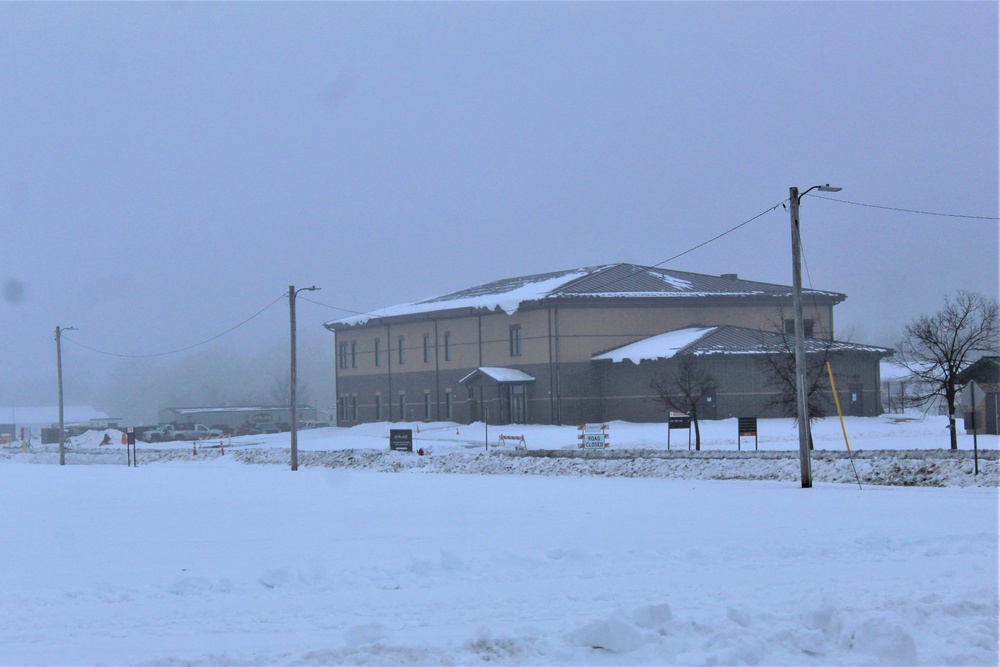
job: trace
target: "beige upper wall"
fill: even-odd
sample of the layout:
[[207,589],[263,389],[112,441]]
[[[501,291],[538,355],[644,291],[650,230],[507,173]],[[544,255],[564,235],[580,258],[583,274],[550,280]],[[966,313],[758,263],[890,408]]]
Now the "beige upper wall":
[[[671,305],[655,307],[602,305],[520,310],[509,316],[502,313],[443,318],[436,321],[428,320],[389,325],[362,325],[336,331],[337,373],[341,377],[386,373],[403,373],[436,370],[474,369],[479,366],[497,366],[546,363],[556,358],[555,337],[558,332],[558,359],[563,362],[589,361],[593,354],[663,332],[694,325],[730,325],[772,330],[791,315],[791,309],[759,304],[692,305]],[[804,305],[804,318],[814,320],[814,336],[831,337],[832,306],[817,307]],[[521,357],[510,356],[510,331],[512,326],[520,327]],[[340,368],[340,344],[348,345],[347,368]],[[375,367],[374,350],[376,337],[380,342],[380,365]],[[404,363],[399,365],[398,346],[400,335],[404,341]],[[424,362],[423,343],[425,334],[428,338],[428,361]],[[445,334],[449,339],[450,360],[445,358]],[[353,368],[349,355],[352,341],[355,347]]]

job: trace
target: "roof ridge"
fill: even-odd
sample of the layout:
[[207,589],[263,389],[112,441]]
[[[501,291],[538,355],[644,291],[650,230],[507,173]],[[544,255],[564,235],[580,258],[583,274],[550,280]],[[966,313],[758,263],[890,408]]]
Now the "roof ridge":
[[684,353],[691,347],[699,344],[707,338],[718,332],[721,327],[726,325],[711,325],[696,324],[684,327],[673,331],[681,331],[685,329],[694,329],[701,328],[706,330],[696,338],[692,340],[678,351],[678,353]]

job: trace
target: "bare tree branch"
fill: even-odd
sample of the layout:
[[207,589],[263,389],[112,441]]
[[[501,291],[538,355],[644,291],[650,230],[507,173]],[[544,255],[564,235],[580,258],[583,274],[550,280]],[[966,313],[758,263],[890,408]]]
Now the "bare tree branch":
[[653,377],[650,382],[650,387],[656,394],[656,399],[669,411],[673,410],[685,413],[692,419],[695,429],[696,450],[701,450],[699,421],[706,398],[716,392],[718,384],[714,378],[698,364],[695,355],[689,354],[676,355],[676,366],[671,370]]
[[944,397],[948,408],[951,449],[957,449],[957,431],[955,415],[955,406],[958,390],[957,375],[982,354],[996,354],[1000,335],[1000,308],[996,299],[991,299],[979,293],[959,290],[953,299],[946,296],[944,307],[933,315],[920,315],[904,328],[903,337],[897,348],[902,365],[927,388],[921,395],[924,400],[937,396]]

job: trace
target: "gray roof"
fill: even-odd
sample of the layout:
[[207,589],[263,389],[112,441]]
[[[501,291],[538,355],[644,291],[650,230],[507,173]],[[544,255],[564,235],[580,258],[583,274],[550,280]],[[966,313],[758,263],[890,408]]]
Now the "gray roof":
[[501,384],[524,384],[536,382],[534,377],[518,369],[501,367],[479,367],[458,381],[461,384],[465,384],[475,379],[482,377],[487,377]]
[[[618,361],[627,359],[637,363],[644,359],[670,358],[678,354],[710,355],[715,354],[779,354],[789,351],[794,345],[794,338],[780,333],[727,325],[711,327],[692,327],[649,337],[593,356],[595,360],[604,359]],[[829,341],[824,339],[808,338],[804,340],[806,354],[823,352],[828,349],[834,352],[869,353],[887,357],[893,353],[891,349],[842,341]],[[657,348],[658,341],[662,341],[662,349]],[[677,339],[684,342],[680,345],[676,344]]]
[[[503,279],[438,296],[325,323],[328,328],[364,323],[372,319],[411,315],[455,308],[502,310],[510,314],[525,304],[567,299],[612,298],[720,298],[741,297],[791,298],[793,288],[789,286],[739,279],[733,274],[717,276],[620,263]],[[841,293],[817,290],[802,290],[805,296],[836,305],[847,297]]]
[[1000,357],[996,356],[984,356],[969,365],[965,368],[956,376],[956,380],[962,384],[967,383],[972,380],[977,380],[978,383],[994,383],[1000,380]]

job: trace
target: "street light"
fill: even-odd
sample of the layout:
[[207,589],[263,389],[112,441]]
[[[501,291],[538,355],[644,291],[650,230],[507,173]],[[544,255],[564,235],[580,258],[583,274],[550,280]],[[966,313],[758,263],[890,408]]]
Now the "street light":
[[64,430],[64,414],[63,391],[61,354],[61,335],[63,331],[74,330],[78,330],[74,327],[70,327],[62,328],[58,326],[55,329],[55,338],[57,350],[57,369],[58,391],[58,411],[59,433],[59,465],[65,465]]
[[295,297],[299,291],[315,291],[321,289],[314,286],[296,290],[293,286],[289,286],[290,328],[291,350],[290,397],[291,426],[290,431],[291,440],[290,451],[290,463],[292,471],[296,471],[298,467],[297,434],[297,400],[296,396],[297,376],[296,353],[296,330]]
[[837,192],[843,189],[826,184],[813,186],[800,195],[797,187],[791,187],[789,197],[790,201],[793,273],[793,295],[797,411],[800,456],[801,478],[802,488],[812,488],[812,482],[808,424],[808,405],[806,387],[805,349],[800,257],[801,249],[799,222],[799,206],[802,196],[815,189],[825,192]]

